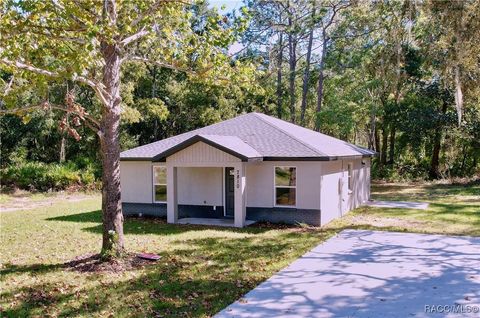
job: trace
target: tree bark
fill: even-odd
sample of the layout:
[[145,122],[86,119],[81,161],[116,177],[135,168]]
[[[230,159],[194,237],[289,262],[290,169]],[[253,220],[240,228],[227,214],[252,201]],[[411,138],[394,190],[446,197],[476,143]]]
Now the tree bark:
[[[312,52],[313,38],[313,26],[312,24],[312,28],[310,31],[308,40],[306,60],[306,64],[304,74],[302,91],[301,110],[301,123],[304,127],[305,125],[305,116],[307,104],[308,83],[310,78],[311,50]],[[312,12],[312,20],[314,19],[315,15],[315,9],[313,9]]]
[[455,71],[455,77],[454,75],[455,81],[455,102],[457,114],[458,126],[461,126],[463,113],[463,95],[460,76],[460,66],[456,64]]
[[434,142],[431,161],[429,173],[429,177],[432,179],[438,179],[439,177],[439,155],[441,147],[441,140],[442,136],[441,132],[438,128],[435,132],[434,138]]
[[65,136],[62,131],[62,134],[60,144],[59,158],[59,162],[61,163],[65,162],[66,158],[66,140]]
[[289,44],[289,83],[290,105],[290,121],[295,124],[296,118],[296,111],[295,107],[296,101],[295,89],[296,67],[297,60],[296,55],[296,47],[297,45],[295,35],[293,34],[294,30],[292,30],[293,24],[292,19],[290,16],[288,19],[290,28],[288,36]]
[[370,131],[368,132],[369,138],[369,149],[372,149],[376,151],[375,141],[376,137],[376,133],[375,135],[376,129],[376,119],[375,112],[372,108],[372,110],[370,118]]
[[277,117],[281,119],[282,117],[282,73],[283,51],[283,33],[279,31],[279,48],[277,64]]
[[388,139],[388,130],[385,123],[384,124],[382,128],[382,143],[381,156],[380,161],[381,165],[385,165],[387,160]]
[[[317,115],[319,114],[322,108],[323,99],[324,91],[324,62],[326,54],[327,45],[328,39],[326,38],[326,34],[327,33],[323,32],[323,38],[322,49],[321,60],[319,66],[319,76],[317,90],[317,102],[316,111]],[[317,118],[315,122],[315,129],[316,131],[320,131],[320,123]]]
[[[101,50],[105,64],[103,70],[103,77],[102,82],[105,88],[107,105],[103,107],[101,123],[101,129],[98,134],[100,141],[103,173],[102,174],[102,207],[103,231],[102,254],[105,256],[119,256],[123,254],[124,250],[123,217],[121,202],[120,169],[120,155],[119,136],[120,116],[121,112],[120,105],[121,101],[120,92],[120,68],[121,64],[120,49],[116,43],[101,42]],[[109,17],[111,21],[116,19],[115,3],[111,2],[107,10],[109,10]]]
[[[440,177],[439,164],[440,151],[441,151],[442,132],[443,128],[441,124],[438,124],[435,131],[434,138],[431,162],[430,167],[429,173],[429,177],[432,179],[437,179]],[[447,110],[447,103],[443,102],[441,111],[443,116],[445,114]]]
[[395,163],[394,162],[395,144],[396,131],[396,127],[394,123],[392,122],[390,126],[391,126],[390,132],[389,159],[388,163],[391,164]]

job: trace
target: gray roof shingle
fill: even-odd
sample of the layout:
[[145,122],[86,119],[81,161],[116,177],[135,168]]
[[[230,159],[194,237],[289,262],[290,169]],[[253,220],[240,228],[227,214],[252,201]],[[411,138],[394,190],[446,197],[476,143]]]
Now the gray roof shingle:
[[249,158],[266,157],[270,159],[279,158],[316,158],[326,160],[333,157],[354,156],[373,156],[375,152],[359,147],[336,138],[301,127],[273,117],[258,113],[249,113],[228,120],[155,142],[128,150],[121,153],[121,159],[152,160],[155,156],[158,160],[164,153],[171,152],[172,148],[176,147],[193,137],[199,136],[213,143]]

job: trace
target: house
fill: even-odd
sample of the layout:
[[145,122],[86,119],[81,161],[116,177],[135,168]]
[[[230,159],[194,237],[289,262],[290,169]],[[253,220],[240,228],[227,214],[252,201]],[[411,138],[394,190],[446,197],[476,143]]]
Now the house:
[[249,113],[222,122],[122,152],[120,166],[123,209],[125,215],[136,214],[166,216],[169,223],[181,222],[186,218],[221,219],[237,227],[243,227],[251,221],[263,221],[293,223],[305,223],[317,226],[323,225],[357,207],[370,198],[370,174],[371,158],[374,152],[326,135],[259,113]]

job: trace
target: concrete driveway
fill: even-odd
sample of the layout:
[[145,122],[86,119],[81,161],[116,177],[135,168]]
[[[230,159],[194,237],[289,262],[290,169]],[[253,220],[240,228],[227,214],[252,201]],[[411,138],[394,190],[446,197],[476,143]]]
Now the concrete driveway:
[[318,246],[260,285],[242,298],[219,313],[215,317],[395,317],[480,317],[480,237],[464,237],[370,231],[347,230]]

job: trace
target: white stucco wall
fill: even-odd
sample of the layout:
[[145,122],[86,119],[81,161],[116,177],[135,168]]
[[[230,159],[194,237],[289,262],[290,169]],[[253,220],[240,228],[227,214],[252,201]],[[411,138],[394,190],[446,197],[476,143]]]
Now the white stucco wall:
[[[370,198],[370,170],[371,162],[369,158],[360,159],[329,161],[284,161],[274,162],[270,161],[245,163],[246,171],[246,207],[262,207],[271,208],[275,206],[274,187],[274,166],[297,166],[297,209],[321,209],[321,221],[323,225],[357,207]],[[179,204],[194,205],[224,206],[224,168],[240,163],[239,159],[206,144],[199,142],[167,158],[167,164],[178,166],[178,180],[177,187]],[[153,198],[152,179],[152,165],[166,165],[166,163],[155,163],[140,161],[124,161],[120,162],[122,194],[122,201],[134,203],[152,203]],[[352,193],[348,193],[347,162],[353,162],[354,185]],[[339,186],[340,179],[343,187]]]
[[[360,159],[341,160],[323,163],[322,170],[321,199],[321,206],[322,216],[321,221],[322,225],[326,224],[332,220],[343,215],[349,211],[354,209],[360,206],[370,198],[370,158]],[[350,193],[348,189],[348,163],[352,163],[353,189]],[[362,159],[365,163],[365,165],[362,164]]]
[[178,193],[178,203],[188,205],[198,205],[223,206],[223,168],[219,167],[178,167],[177,174],[178,181],[177,185]]
[[138,203],[152,203],[152,181],[153,183],[152,174],[152,163],[149,161],[121,161],[120,164],[121,197],[123,202]]
[[264,161],[266,162],[248,163],[247,168],[246,180],[247,186],[247,207],[274,207],[275,203],[274,190],[274,166],[295,166],[297,170],[296,208],[303,209],[319,209],[320,205],[320,188],[321,162],[307,161]]
[[321,225],[327,224],[327,223],[336,218],[341,216],[341,194],[339,190],[339,183],[343,176],[342,161],[327,161],[322,163],[321,190]]

